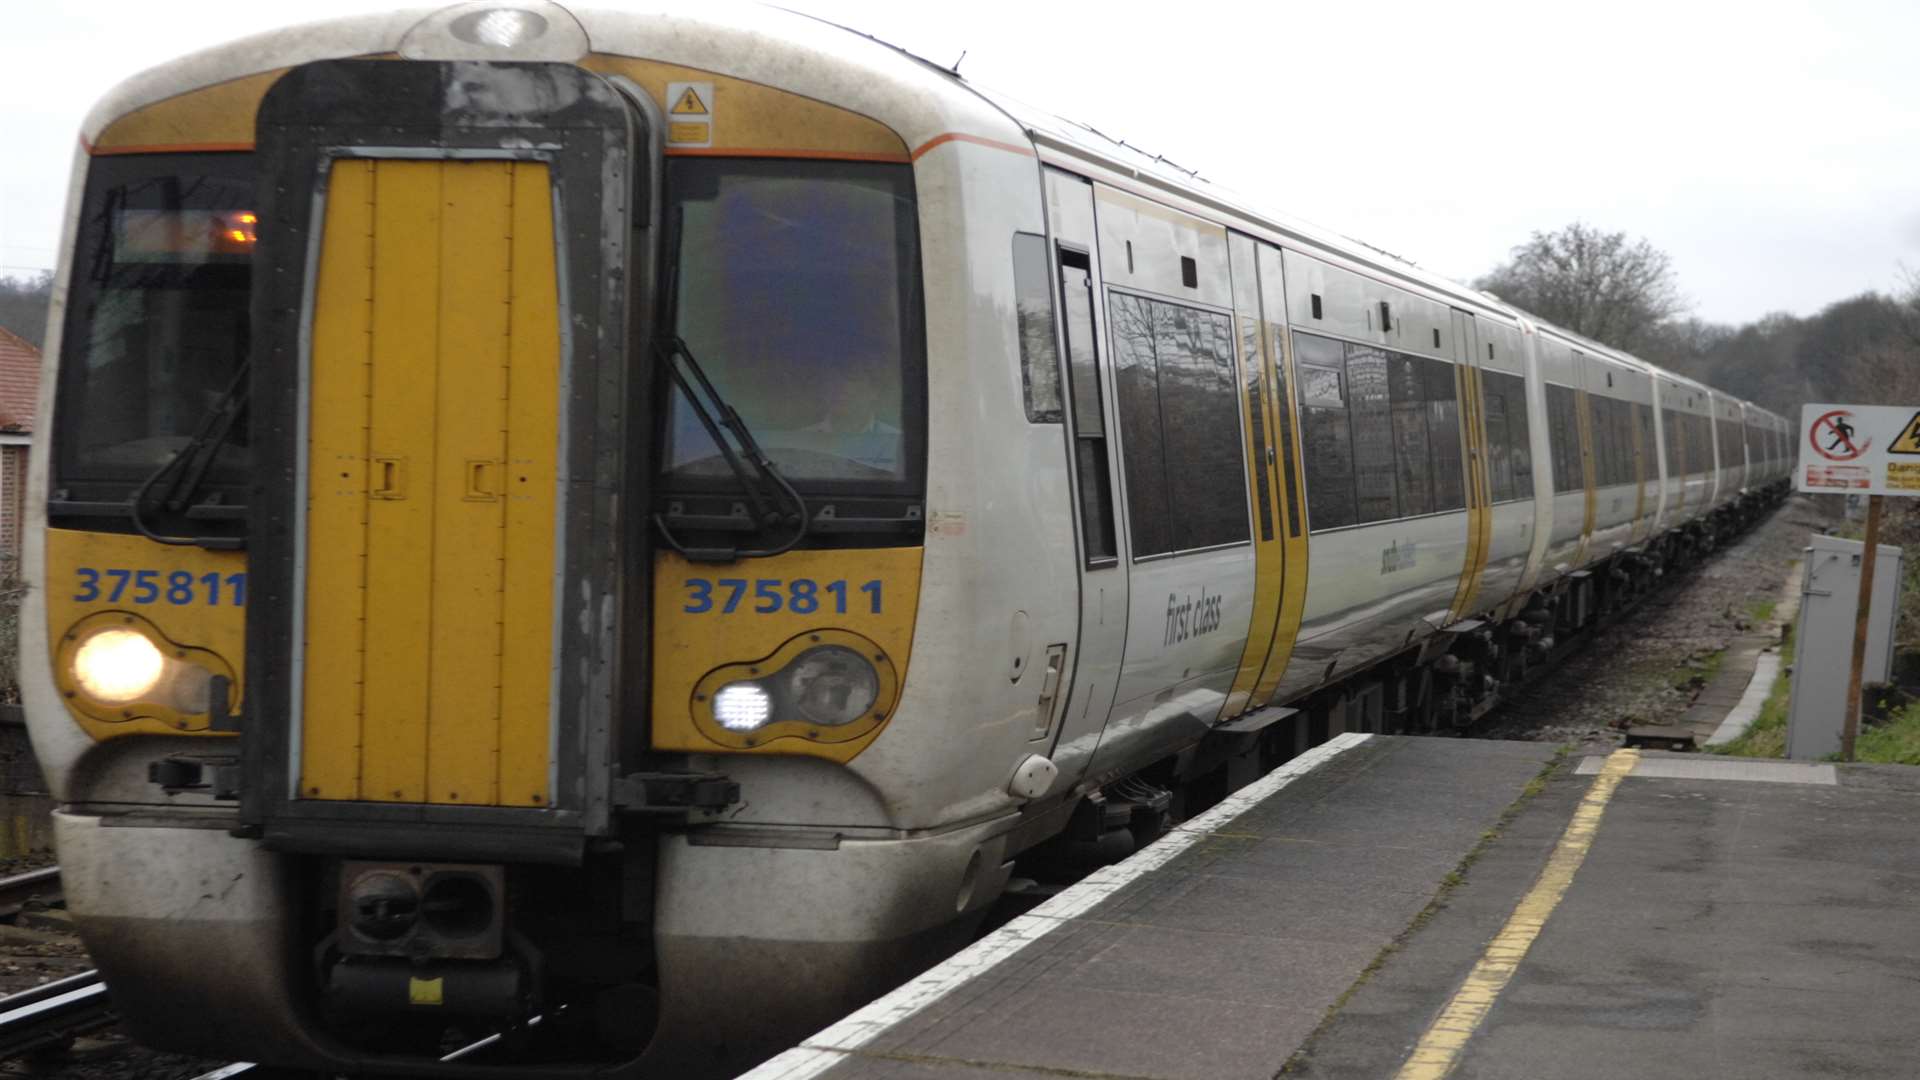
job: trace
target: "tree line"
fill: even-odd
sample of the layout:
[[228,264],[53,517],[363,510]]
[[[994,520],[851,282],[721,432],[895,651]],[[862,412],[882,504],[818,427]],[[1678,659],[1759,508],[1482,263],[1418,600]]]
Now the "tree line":
[[0,276],[0,326],[29,341],[37,348],[44,347],[53,275],[49,270],[23,277]]
[[1690,316],[1669,256],[1646,241],[1576,222],[1553,232],[1538,232],[1511,250],[1510,259],[1473,283],[1477,287],[1556,324],[1712,386],[1727,388],[1793,421],[1803,403],[1811,401],[1874,402],[1920,401],[1920,274],[1908,271],[1890,292],[1870,292],[1836,301],[1809,317],[1776,312],[1744,325],[1713,324]]

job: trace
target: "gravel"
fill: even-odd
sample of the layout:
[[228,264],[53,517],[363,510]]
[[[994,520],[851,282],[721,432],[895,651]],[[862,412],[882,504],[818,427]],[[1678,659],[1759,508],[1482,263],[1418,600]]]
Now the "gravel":
[[1557,742],[1597,748],[1621,745],[1626,728],[1639,724],[1677,724],[1705,683],[1714,655],[1727,648],[1734,638],[1766,627],[1754,608],[1780,600],[1781,591],[1810,536],[1835,523],[1827,499],[1793,495],[1759,525],[1691,571],[1676,585],[1651,597],[1619,621],[1598,631],[1554,672],[1488,717],[1474,733],[1483,737]]

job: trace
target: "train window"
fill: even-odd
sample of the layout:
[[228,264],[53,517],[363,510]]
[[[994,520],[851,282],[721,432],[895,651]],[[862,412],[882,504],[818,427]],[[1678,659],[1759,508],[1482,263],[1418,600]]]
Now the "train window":
[[1069,364],[1069,384],[1074,430],[1074,458],[1078,484],[1084,556],[1089,566],[1110,565],[1118,559],[1097,344],[1093,321],[1094,304],[1088,254],[1062,249],[1059,255],[1064,337]]
[[1534,495],[1534,486],[1530,419],[1524,380],[1518,376],[1502,374],[1498,377],[1504,381],[1507,388],[1509,441],[1514,481],[1514,498],[1519,499],[1531,499]]
[[[1240,320],[1242,365],[1249,403],[1249,427],[1252,435],[1256,504],[1260,538],[1264,542],[1273,539],[1272,494],[1268,467],[1269,447],[1266,416],[1263,405],[1265,396],[1262,392],[1264,364],[1259,320],[1243,316]],[[1277,403],[1284,407],[1284,399]]]
[[[85,204],[78,227],[60,374],[53,486],[75,501],[122,502],[137,483],[181,449],[234,379],[249,350],[249,303],[256,210],[253,157],[243,153],[125,155],[96,158],[89,164]],[[231,502],[243,501],[249,459],[247,425],[241,422],[212,456],[204,481]]]
[[1435,494],[1434,511],[1441,512],[1463,509],[1466,505],[1457,382],[1454,365],[1435,360],[1422,360],[1424,396],[1427,408],[1430,452],[1432,456]]
[[1584,484],[1580,463],[1579,437],[1576,395],[1571,388],[1550,384],[1546,388],[1549,445],[1553,488],[1556,493],[1583,488]]
[[1239,437],[1239,399],[1227,316],[1114,292],[1109,303],[1131,535],[1135,558],[1245,541],[1249,538],[1244,461]]
[[1514,499],[1514,477],[1508,418],[1510,388],[1507,381],[1520,381],[1503,373],[1482,372],[1484,422],[1486,430],[1489,481],[1492,501],[1497,503]]
[[1432,468],[1422,366],[1430,362],[1403,355],[1394,355],[1389,363],[1397,489],[1401,516],[1430,514],[1434,508]]
[[1313,335],[1297,333],[1293,335],[1310,527],[1315,531],[1352,525],[1358,519],[1354,501],[1352,447],[1342,386],[1345,364],[1341,343]]
[[1663,407],[1660,411],[1662,442],[1662,455],[1667,476],[1670,478],[1684,474],[1684,454],[1683,449],[1684,435],[1679,422],[1679,415],[1674,409]]
[[1350,431],[1352,436],[1358,520],[1363,523],[1402,517],[1396,496],[1395,443],[1387,374],[1389,354],[1369,346],[1347,345],[1346,364]]
[[[666,190],[679,221],[677,299],[672,329],[685,340],[723,397],[738,411],[785,478],[801,488],[879,494],[918,491],[924,482],[925,354],[913,173],[909,166],[860,162],[677,158],[668,161]],[[666,424],[663,462],[675,488],[735,482],[729,465],[682,396],[675,394]]]
[[1193,258],[1186,255],[1180,258],[1182,282],[1184,286],[1190,288],[1197,288],[1198,284],[1197,271],[1197,261]]
[[1021,232],[1014,235],[1012,249],[1014,273],[1016,327],[1027,418],[1033,423],[1059,423],[1064,418],[1052,296],[1049,281],[1049,263],[1046,240],[1039,235]]

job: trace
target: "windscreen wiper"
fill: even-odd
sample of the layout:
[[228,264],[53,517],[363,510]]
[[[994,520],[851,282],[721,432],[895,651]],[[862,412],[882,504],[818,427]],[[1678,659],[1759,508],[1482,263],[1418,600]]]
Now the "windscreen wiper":
[[193,536],[169,536],[156,533],[145,523],[146,504],[149,494],[160,487],[157,503],[170,514],[186,514],[220,451],[228,444],[248,404],[250,361],[242,361],[225,391],[205,415],[187,442],[137,487],[129,501],[129,517],[140,534],[153,542],[178,546],[197,546],[211,550],[237,550],[245,547],[245,537]]
[[[765,454],[736,410],[722,398],[683,339],[670,335],[657,341],[655,351],[751,502],[755,519],[761,529],[786,522],[795,531],[783,544],[768,549],[688,548],[674,535],[662,514],[654,514],[656,525],[666,542],[684,557],[695,562],[731,562],[741,558],[770,557],[793,549],[807,534],[810,516],[804,499]],[[792,508],[782,513],[769,494],[783,495]],[[740,445],[737,451],[729,441],[727,434]]]
[[[746,558],[774,556],[793,549],[807,534],[811,516],[805,501],[765,455],[742,418],[719,394],[683,338],[669,331],[656,339],[654,350],[751,502],[756,528],[763,529],[786,521],[795,531],[784,543],[768,549],[688,548],[674,534],[662,514],[655,513],[654,521],[663,538],[676,552],[693,562],[727,563]],[[679,260],[684,221],[684,207],[675,206],[668,218],[663,257],[666,269],[660,319],[670,327],[677,318]],[[770,495],[783,495],[794,509],[784,514],[776,508]],[[682,360],[705,396],[697,392],[682,368]],[[722,425],[740,446],[737,452],[722,431]]]

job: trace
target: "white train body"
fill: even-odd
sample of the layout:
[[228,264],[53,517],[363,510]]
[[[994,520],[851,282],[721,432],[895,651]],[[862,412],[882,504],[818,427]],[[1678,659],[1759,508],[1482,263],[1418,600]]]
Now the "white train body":
[[[420,1036],[470,988],[495,1027],[562,1004],[600,1017],[589,1038],[531,1049],[513,1076],[613,1066],[653,1040],[652,1060],[740,1066],[864,998],[963,934],[1005,887],[1016,855],[1069,834],[1144,831],[1339,729],[1418,730],[1464,722],[1552,644],[1752,514],[1785,485],[1785,422],[1765,410],[1566,332],[1367,248],[1259,211],[1082,128],[1004,100],[880,43],[783,11],[707,6],[685,12],[570,8],[536,1],[337,20],[226,45],[132,78],[93,111],[77,158],[40,407],[56,450],[34,457],[21,670],[33,740],[54,792],[68,902],[130,1026],[158,1046],[313,1067],[377,1071],[424,1068],[438,1040]],[[631,109],[634,169],[671,203],[692,162],[848,162],[909,179],[919,289],[889,318],[906,327],[919,305],[922,348],[898,356],[899,410],[869,427],[907,447],[891,525],[819,526],[791,553],[680,560],[650,519],[698,521],[696,511],[608,486],[592,511],[610,565],[553,592],[556,703],[531,744],[551,754],[543,803],[508,805],[509,736],[487,744],[494,805],[371,792],[374,729],[328,750],[315,625],[323,544],[280,568],[260,510],[276,496],[266,461],[286,455],[289,521],[317,537],[319,418],[277,428],[256,392],[251,517],[231,527],[243,548],[150,547],[163,582],[175,557],[251,561],[243,662],[238,605],[196,639],[169,609],[133,612],[233,670],[239,708],[81,714],[68,642],[122,607],[72,588],[94,550],[143,542],[111,505],[142,499],[128,484],[83,497],[63,433],[87,423],[73,370],[101,335],[85,243],[109,169],[157,168],[170,155],[261,155],[281,79],[397,79],[399,69],[445,71],[510,97],[492,62],[577,66],[587,97]],[[880,701],[857,739],[799,723],[763,738],[715,723],[716,678],[810,631],[878,644]],[[420,944],[407,961],[353,938],[370,875],[421,862],[479,883],[490,952]],[[582,364],[597,324],[568,300],[588,277],[613,282],[599,302],[647,340],[666,280],[651,264],[673,235],[644,198],[605,211],[632,216],[624,264],[594,263],[593,236],[562,225],[562,364]],[[279,318],[309,366],[272,373],[267,326],[254,326],[253,378],[279,380],[291,409],[321,410],[326,291],[310,282],[252,310]],[[835,595],[847,620],[772,624],[712,592],[737,579],[796,617]],[[601,374],[665,384],[662,352],[600,336]],[[381,178],[388,159],[464,161],[534,153],[504,138],[489,149],[356,149]],[[739,788],[673,813],[653,787],[691,776]],[[317,238],[274,264],[288,275],[343,273]],[[322,797],[325,752],[361,794]],[[383,1042],[341,1015],[396,1016]],[[438,301],[447,335],[469,316],[452,294]],[[470,461],[470,498],[487,499],[485,461]],[[725,348],[691,345],[732,381]],[[660,436],[649,416],[624,458]],[[278,151],[306,152],[289,122]],[[371,57],[388,71],[326,66]]]

